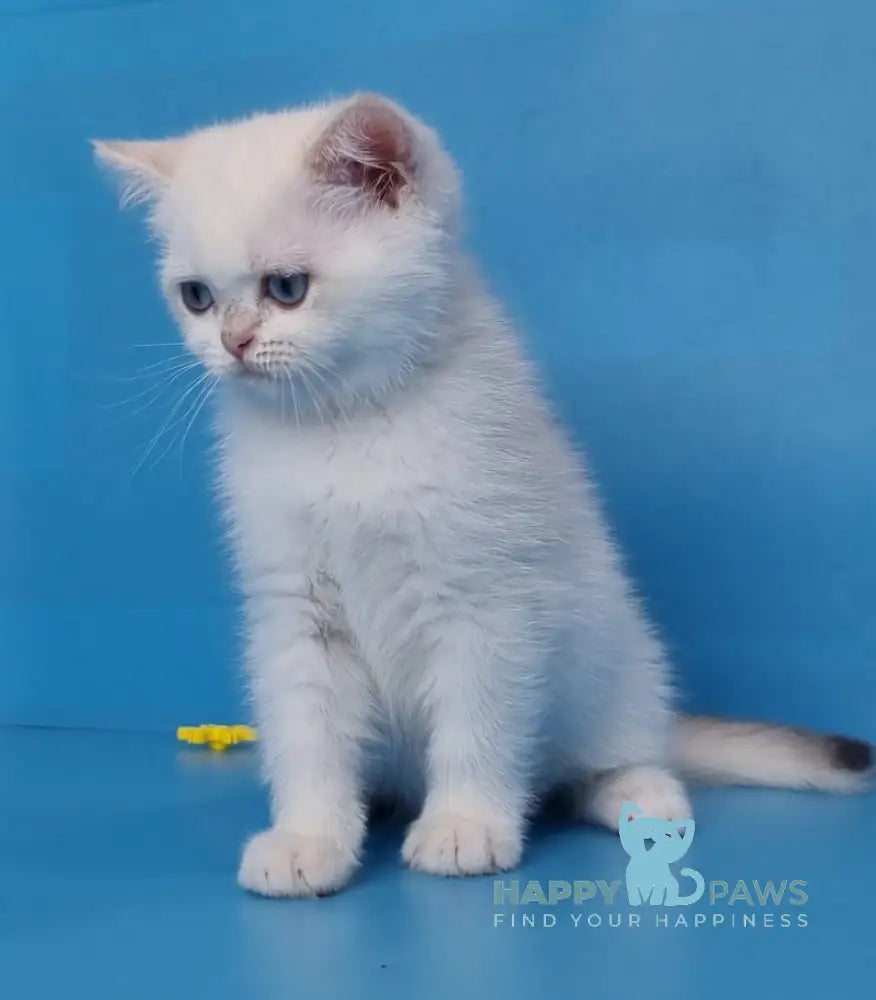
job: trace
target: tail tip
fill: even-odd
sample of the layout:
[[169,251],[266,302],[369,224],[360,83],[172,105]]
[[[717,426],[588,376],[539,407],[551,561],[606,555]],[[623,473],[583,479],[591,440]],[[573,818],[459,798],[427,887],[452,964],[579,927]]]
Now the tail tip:
[[843,770],[856,773],[868,772],[873,766],[874,761],[873,746],[865,741],[839,736],[830,737],[832,761],[836,767]]

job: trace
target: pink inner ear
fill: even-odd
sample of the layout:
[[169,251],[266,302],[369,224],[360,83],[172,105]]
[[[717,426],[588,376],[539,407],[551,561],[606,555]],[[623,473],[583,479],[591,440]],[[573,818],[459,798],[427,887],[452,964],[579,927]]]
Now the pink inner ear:
[[407,126],[393,109],[377,100],[362,98],[345,110],[329,128],[315,150],[314,163],[317,174],[325,183],[360,189],[374,202],[394,208],[399,206],[403,189],[410,183],[413,171],[412,143]]

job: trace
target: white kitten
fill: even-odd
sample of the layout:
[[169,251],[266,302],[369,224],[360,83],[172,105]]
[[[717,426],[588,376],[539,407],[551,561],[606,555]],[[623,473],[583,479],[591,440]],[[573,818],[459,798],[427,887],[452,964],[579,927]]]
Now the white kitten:
[[474,874],[509,869],[521,858],[527,816],[540,795],[562,782],[573,786],[580,815],[616,828],[622,802],[633,801],[646,813],[670,819],[690,816],[689,803],[673,769],[711,780],[852,789],[870,765],[867,744],[772,727],[675,717],[665,657],[628,584],[578,459],[552,420],[514,335],[460,250],[458,173],[434,132],[387,100],[359,95],[346,101],[213,127],[169,141],[97,143],[98,157],[125,176],[127,198],[148,200],[161,245],[163,289],[191,349],[221,382],[222,485],[230,515],[246,603],[249,671],[273,805],[273,826],[246,845],[239,877],[244,887],[270,895],[320,895],[340,888],[354,871],[362,848],[368,797],[385,791],[420,809],[402,847],[408,865],[436,874]]

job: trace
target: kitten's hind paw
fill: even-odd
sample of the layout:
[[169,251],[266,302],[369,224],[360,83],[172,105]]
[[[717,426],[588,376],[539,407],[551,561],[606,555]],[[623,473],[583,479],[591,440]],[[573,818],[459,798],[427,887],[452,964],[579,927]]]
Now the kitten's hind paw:
[[245,846],[238,875],[238,882],[243,888],[261,895],[277,897],[311,897],[331,894],[347,883],[357,865],[357,857],[328,837],[298,834],[276,827],[255,835]]
[[576,789],[576,811],[581,818],[617,830],[622,810],[629,810],[629,805],[636,805],[640,814],[672,821],[689,818],[693,813],[683,785],[673,774],[660,768],[651,766],[635,766],[605,773],[596,777],[593,782],[580,789]]
[[475,819],[448,812],[433,812],[423,814],[411,827],[405,839],[402,851],[403,858],[410,867],[436,875],[457,876],[485,874],[508,870],[518,865],[522,852],[523,841],[521,832],[507,820]]

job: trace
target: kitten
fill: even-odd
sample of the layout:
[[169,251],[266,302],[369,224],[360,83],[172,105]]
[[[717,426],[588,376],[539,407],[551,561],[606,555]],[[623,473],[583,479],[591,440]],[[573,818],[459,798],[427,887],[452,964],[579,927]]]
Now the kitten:
[[227,506],[246,606],[249,675],[272,800],[273,826],[246,844],[238,877],[244,888],[272,896],[320,895],[340,889],[358,866],[370,797],[389,792],[420,810],[404,838],[403,859],[414,868],[446,876],[512,869],[521,859],[527,817],[542,794],[561,783],[572,786],[578,816],[615,828],[622,803],[632,800],[648,815],[676,820],[692,813],[678,773],[709,780],[849,790],[859,787],[872,759],[867,743],[779,728],[676,716],[665,655],[631,590],[578,457],[552,419],[513,330],[478,280],[460,245],[460,185],[456,168],[434,132],[390,101],[360,94],[347,100],[216,126],[166,141],[96,142],[97,156],[124,179],[126,201],[149,201],[152,227],[162,245],[162,286],[189,348],[219,382],[220,486]]

